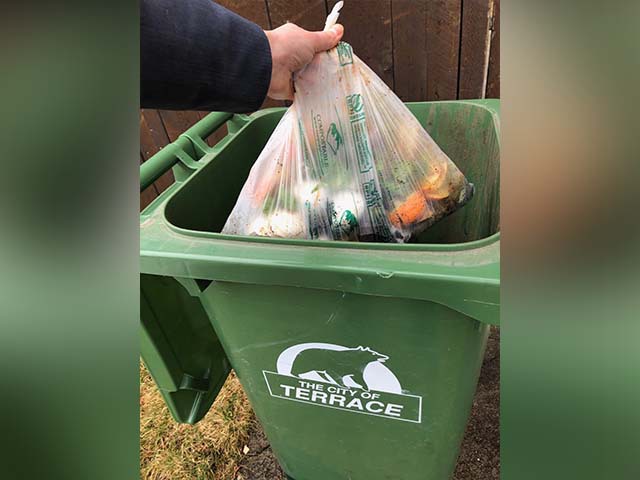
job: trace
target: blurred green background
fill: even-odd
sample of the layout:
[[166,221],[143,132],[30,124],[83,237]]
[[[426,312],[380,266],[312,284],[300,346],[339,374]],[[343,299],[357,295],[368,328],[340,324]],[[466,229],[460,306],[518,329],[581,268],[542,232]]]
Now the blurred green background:
[[639,478],[640,467],[635,457],[640,445],[640,416],[634,407],[640,399],[638,341],[640,337],[640,291],[637,183],[639,166],[637,104],[639,61],[637,30],[640,6],[637,2],[519,2],[505,3],[502,18],[503,139],[502,176],[502,324],[501,433],[502,473],[505,479],[576,478],[584,479]]
[[137,2],[36,3],[2,6],[0,41],[2,53],[0,136],[2,140],[0,187],[0,377],[3,385],[0,400],[3,432],[0,451],[3,478],[119,479],[137,477],[138,465],[138,200],[138,12]]

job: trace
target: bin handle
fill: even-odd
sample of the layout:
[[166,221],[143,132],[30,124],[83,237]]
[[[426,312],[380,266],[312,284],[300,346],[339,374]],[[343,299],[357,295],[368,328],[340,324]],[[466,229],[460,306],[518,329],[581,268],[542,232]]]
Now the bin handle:
[[199,155],[196,161],[211,150],[203,140],[233,117],[233,113],[221,112],[212,112],[187,130],[175,141],[165,147],[142,164],[140,168],[140,191],[144,190],[148,187],[167,171],[180,161],[180,157],[189,156],[185,149],[192,148]]

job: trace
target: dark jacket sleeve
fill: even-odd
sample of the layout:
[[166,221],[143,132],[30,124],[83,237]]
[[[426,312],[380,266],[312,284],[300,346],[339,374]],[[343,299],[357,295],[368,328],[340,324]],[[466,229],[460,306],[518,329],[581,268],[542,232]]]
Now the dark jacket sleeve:
[[141,107],[180,110],[212,110],[232,112],[246,112],[258,109],[265,98],[271,78],[271,54],[269,44],[265,34],[259,26],[208,0],[141,0],[140,23],[140,89]]

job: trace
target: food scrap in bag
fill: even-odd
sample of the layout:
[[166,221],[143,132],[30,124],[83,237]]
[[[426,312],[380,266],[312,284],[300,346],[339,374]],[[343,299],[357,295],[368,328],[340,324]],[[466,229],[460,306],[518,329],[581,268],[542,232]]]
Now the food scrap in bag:
[[[293,104],[285,113],[254,165],[222,232],[230,234],[307,239],[395,242],[406,242],[443,217],[457,210],[472,197],[474,189],[461,172],[439,147],[402,102],[376,74],[354,54],[349,44],[341,41],[334,49],[316,55],[310,64],[294,75],[295,94]],[[337,18],[335,10],[324,28],[330,28]]]

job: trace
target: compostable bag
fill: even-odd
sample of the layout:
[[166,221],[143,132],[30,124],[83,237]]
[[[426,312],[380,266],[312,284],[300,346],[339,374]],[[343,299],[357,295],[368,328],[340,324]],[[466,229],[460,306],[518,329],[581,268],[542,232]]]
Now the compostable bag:
[[336,48],[317,54],[312,62],[294,76],[295,94],[293,104],[285,113],[257,160],[223,229],[222,233],[286,238],[393,242],[404,242],[466,203],[473,194],[473,187],[456,166],[442,151],[402,102],[373,71],[354,54],[349,44],[341,41]]

